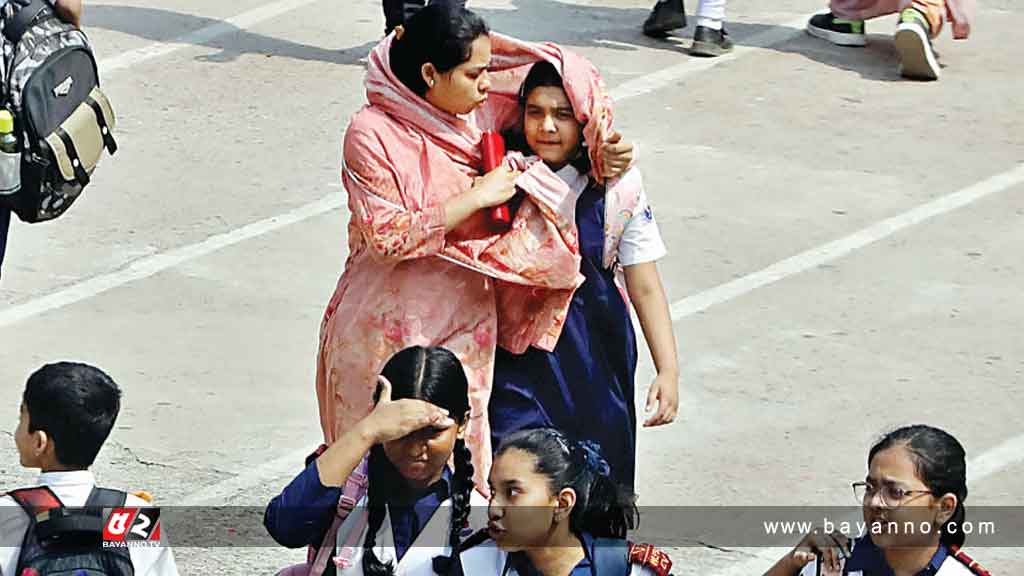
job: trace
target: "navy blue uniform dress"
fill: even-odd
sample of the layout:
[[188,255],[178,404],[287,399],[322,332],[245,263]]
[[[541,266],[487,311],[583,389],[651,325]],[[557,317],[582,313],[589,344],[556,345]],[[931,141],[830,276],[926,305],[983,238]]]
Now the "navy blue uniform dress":
[[519,356],[498,348],[495,362],[495,374],[489,411],[494,447],[498,446],[503,437],[518,430],[541,427],[553,427],[578,440],[591,440],[600,444],[615,479],[629,490],[633,491],[635,466],[636,417],[634,402],[634,382],[637,360],[636,338],[628,306],[615,284],[613,271],[603,269],[605,200],[603,187],[591,182],[577,200],[576,215],[582,260],[580,269],[586,281],[574,294],[563,331],[554,351],[548,352],[532,347]]

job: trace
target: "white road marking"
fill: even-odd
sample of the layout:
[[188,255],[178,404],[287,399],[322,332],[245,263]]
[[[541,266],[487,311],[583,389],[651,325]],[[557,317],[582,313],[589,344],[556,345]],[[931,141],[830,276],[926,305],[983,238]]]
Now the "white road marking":
[[106,77],[116,71],[126,69],[147,61],[164,56],[185,48],[202,44],[226,35],[250,28],[256,25],[313,3],[318,0],[281,0],[256,8],[182,36],[168,41],[157,42],[101,60],[98,64],[102,77]]
[[90,278],[44,296],[0,310],[0,328],[85,300],[132,282],[147,278],[188,261],[201,257],[250,239],[255,238],[341,207],[346,203],[344,194],[336,192],[281,215],[267,218],[230,231],[212,236],[198,243],[188,245],[139,259],[120,269]]
[[805,25],[810,16],[808,15],[740,40],[743,44],[735,46],[732,52],[713,58],[688,58],[679,64],[627,81],[610,91],[613,101],[621,101],[651,92],[682,80],[690,76],[710,69],[761,49],[788,41],[803,34]]
[[704,311],[711,307],[737,298],[761,288],[835,260],[932,218],[946,214],[1024,182],[1024,164],[1019,164],[1011,169],[956,192],[949,194],[887,219],[847,236],[801,253],[771,265],[761,270],[677,301],[671,305],[672,319],[676,321]]

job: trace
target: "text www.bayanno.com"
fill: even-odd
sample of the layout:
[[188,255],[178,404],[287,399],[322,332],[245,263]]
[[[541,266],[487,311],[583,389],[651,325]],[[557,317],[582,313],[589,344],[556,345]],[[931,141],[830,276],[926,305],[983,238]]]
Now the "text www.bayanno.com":
[[[851,537],[855,537],[870,534],[883,534],[928,535],[939,529],[931,522],[899,522],[893,521],[868,523],[864,521],[851,522],[847,521],[836,522],[826,518],[822,523],[817,525],[809,521],[764,521],[763,525],[766,535],[786,535],[801,536],[809,533],[819,526],[824,533],[839,533]],[[976,522],[950,523],[945,526],[945,532],[952,534],[961,533],[965,535],[993,535],[997,533],[995,522]]]

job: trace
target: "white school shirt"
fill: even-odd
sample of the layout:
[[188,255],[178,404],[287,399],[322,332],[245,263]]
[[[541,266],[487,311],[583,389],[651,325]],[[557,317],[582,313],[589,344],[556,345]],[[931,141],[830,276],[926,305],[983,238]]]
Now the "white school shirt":
[[[4,544],[17,541],[19,546],[0,546],[0,576],[16,576],[20,550],[20,544],[30,524],[29,517],[14,499],[5,495],[0,500],[0,537]],[[39,474],[37,486],[48,486],[66,507],[79,507],[84,506],[92,489],[96,485],[94,476],[89,470],[66,472],[52,472]],[[130,548],[129,551],[135,574],[139,576],[178,576],[176,565],[170,545],[150,548]],[[128,493],[125,504],[126,507],[153,507],[153,505],[138,497]],[[167,538],[166,533],[161,529],[163,539]]]
[[[511,566],[506,573],[505,570],[508,554],[498,548],[492,539],[482,544],[460,553],[460,559],[463,569],[463,573],[470,576],[519,576],[517,570]],[[630,563],[630,570],[627,576],[657,576],[656,572],[646,566]]]
[[[394,576],[435,576],[432,563],[433,557],[449,555],[451,550],[448,545],[452,502],[450,498],[443,501],[400,560],[395,562],[396,554],[389,512],[387,512],[375,539],[374,554],[383,563],[391,562],[395,569]],[[363,497],[339,528],[336,541],[337,556],[346,556],[351,560],[348,566],[338,568],[338,576],[363,576],[362,558],[368,519],[367,497]],[[471,511],[468,524],[473,532],[486,526],[488,501],[474,489],[470,496]],[[351,543],[356,545],[343,551]],[[466,575],[476,575],[470,571],[466,571]]]
[[[667,255],[667,249],[661,235],[645,192],[641,185],[639,201],[633,215],[624,228],[617,250],[618,262],[623,266],[629,266],[656,261]],[[580,173],[574,166],[567,165],[555,173],[568,184],[577,198],[585,191],[589,182],[589,175]],[[638,170],[631,167],[630,171]]]

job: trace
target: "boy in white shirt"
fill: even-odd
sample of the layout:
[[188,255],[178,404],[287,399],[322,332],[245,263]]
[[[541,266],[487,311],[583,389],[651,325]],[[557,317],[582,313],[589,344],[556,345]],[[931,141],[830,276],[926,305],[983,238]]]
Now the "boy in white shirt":
[[[44,366],[30,376],[25,387],[15,439],[22,467],[42,469],[37,485],[49,488],[66,508],[83,507],[96,485],[92,473],[88,470],[112,429],[119,411],[121,391],[111,378],[99,369],[85,364],[63,362]],[[31,524],[28,514],[9,494],[0,498],[0,576],[15,576],[19,574],[23,539]],[[164,544],[167,536],[163,535],[158,547],[128,548],[135,575],[178,576],[171,548]],[[123,506],[130,508],[153,507],[148,502],[128,493]]]

